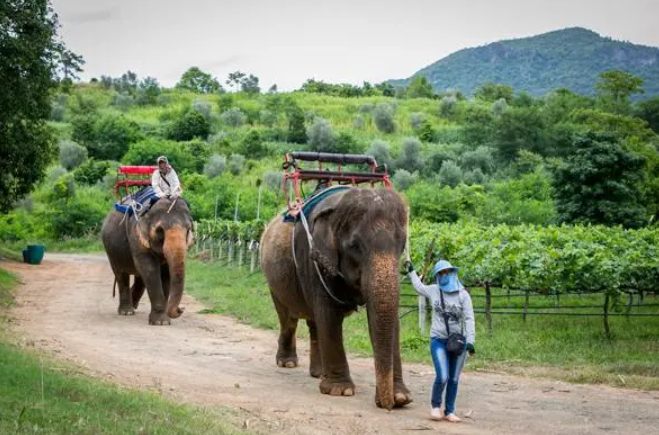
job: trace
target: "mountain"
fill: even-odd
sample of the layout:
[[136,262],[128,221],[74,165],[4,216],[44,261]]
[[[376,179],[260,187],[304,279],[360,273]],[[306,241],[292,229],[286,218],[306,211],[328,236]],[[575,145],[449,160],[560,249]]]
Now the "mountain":
[[575,27],[546,33],[532,37],[495,42],[484,46],[460,50],[420,70],[410,78],[388,81],[394,85],[405,85],[414,77],[421,75],[426,77],[438,92],[456,88],[468,95],[473,95],[475,89],[488,81],[511,86],[517,91],[525,91],[537,97],[562,86],[580,94],[595,95],[595,87],[600,73],[612,69],[620,69],[644,78],[644,98],[659,95],[659,48],[634,44],[603,37],[591,30]]

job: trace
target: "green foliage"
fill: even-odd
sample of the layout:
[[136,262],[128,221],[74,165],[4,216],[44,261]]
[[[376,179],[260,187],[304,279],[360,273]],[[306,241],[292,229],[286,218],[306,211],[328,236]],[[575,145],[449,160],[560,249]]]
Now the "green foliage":
[[[103,117],[93,125],[93,138],[80,138],[80,143],[87,147],[90,157],[101,160],[119,160],[126,152],[131,144],[142,139],[143,135],[139,126],[134,122],[123,116],[108,115]],[[84,124],[86,125],[92,119],[86,118]]]
[[207,139],[207,138],[210,133],[210,124],[207,118],[196,110],[188,110],[171,125],[167,135],[168,139],[179,141],[189,141],[195,138]]
[[651,129],[656,133],[659,134],[659,96],[639,103],[636,108],[636,113],[638,117],[646,121]]
[[406,90],[406,98],[431,98],[434,96],[434,92],[433,88],[431,84],[425,76],[419,75],[412,79]]
[[4,156],[0,161],[0,212],[7,212],[14,201],[26,195],[45,176],[45,169],[55,154],[53,131],[45,124],[52,114],[51,95],[57,84],[54,78],[59,71],[66,77],[74,76],[82,62],[80,57],[68,51],[57,35],[59,24],[48,0],[40,0],[29,2],[18,0],[5,0],[0,8],[0,51],[2,60],[0,64],[0,155]]
[[59,141],[58,148],[59,146],[59,160],[61,165],[68,170],[72,170],[81,165],[88,157],[88,153],[86,148],[70,140]]
[[483,101],[493,103],[500,100],[503,100],[507,103],[511,103],[513,100],[514,89],[510,86],[500,84],[496,84],[491,82],[488,82],[476,89],[474,97]]
[[467,170],[479,170],[484,174],[490,174],[494,171],[496,163],[493,149],[485,146],[478,146],[476,149],[464,152],[460,158],[460,166]]
[[424,119],[418,128],[417,133],[419,139],[424,142],[433,142],[435,138],[435,132],[429,120]]
[[502,113],[495,123],[494,139],[493,144],[500,159],[505,162],[510,162],[514,160],[520,150],[528,150],[543,155],[549,155],[549,150],[547,149],[546,134],[544,122],[540,112],[534,108],[518,108],[512,107]]
[[458,101],[456,97],[452,95],[448,95],[442,97],[439,104],[439,110],[440,116],[445,117],[443,118],[448,118],[455,114],[458,106]]
[[222,88],[218,81],[208,73],[201,70],[197,67],[191,67],[182,75],[180,81],[176,84],[176,88],[204,94],[216,93],[222,90]]
[[392,179],[394,185],[398,190],[403,191],[407,190],[408,188],[416,182],[418,177],[416,171],[414,174],[404,169],[398,169]]
[[642,93],[643,79],[625,71],[619,70],[611,70],[603,72],[599,75],[600,81],[596,84],[596,88],[605,105],[611,105],[610,109],[624,114],[629,108],[629,99],[632,94]]
[[380,140],[374,140],[371,145],[366,154],[374,157],[379,165],[387,165],[387,167],[392,168],[392,163],[393,161],[390,154],[390,146],[387,142]]
[[393,117],[394,112],[392,106],[387,103],[378,103],[373,111],[373,118],[376,126],[379,131],[385,133],[392,134],[395,130],[395,125]]
[[331,124],[326,120],[320,117],[316,117],[313,122],[307,133],[309,144],[312,150],[322,152],[334,152],[337,138],[334,132],[333,132]]
[[639,183],[642,177],[642,169],[645,163],[644,158],[624,150],[616,138],[612,134],[589,133],[576,139],[574,145],[574,153],[555,168],[555,180],[554,185],[558,212],[562,221],[569,222],[599,223],[609,225],[621,224],[628,227],[638,227],[646,224],[646,211],[639,200],[640,196]]
[[362,153],[364,148],[351,134],[344,132],[340,132],[336,138],[335,147],[335,152],[339,153],[358,154]]
[[237,154],[235,153],[230,155],[228,165],[230,172],[234,175],[238,175],[242,172],[245,165],[246,157],[241,154]]
[[74,171],[74,178],[78,183],[88,185],[93,185],[102,180],[108,173],[110,166],[109,161],[98,161],[94,159],[88,159]]
[[244,138],[239,149],[239,153],[248,156],[252,159],[260,159],[268,154],[267,149],[264,144],[261,135],[258,130],[252,128]]
[[286,109],[286,113],[288,122],[287,141],[293,143],[302,144],[307,143],[307,134],[305,124],[304,112],[302,110],[296,103],[290,102]]
[[234,107],[232,107],[224,111],[223,111],[220,117],[223,124],[235,128],[240,127],[244,123],[245,119],[245,115],[241,109]]
[[441,184],[450,186],[451,187],[456,187],[463,179],[462,169],[454,162],[450,160],[445,160],[442,164],[438,174],[438,179]]
[[222,174],[225,170],[227,165],[227,161],[225,156],[216,154],[213,154],[205,165],[204,168],[204,173],[210,180]]
[[405,138],[402,144],[402,152],[396,160],[395,165],[396,169],[404,169],[410,172],[419,171],[424,167],[424,163],[421,157],[421,144],[417,138]]

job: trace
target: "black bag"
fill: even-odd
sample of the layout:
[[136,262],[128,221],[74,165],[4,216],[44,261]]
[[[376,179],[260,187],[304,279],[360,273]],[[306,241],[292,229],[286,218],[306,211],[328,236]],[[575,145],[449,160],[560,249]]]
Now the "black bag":
[[460,356],[465,351],[466,347],[466,339],[465,335],[460,332],[450,332],[448,320],[448,315],[445,310],[445,306],[444,301],[443,294],[438,282],[438,289],[440,293],[441,302],[442,308],[442,312],[448,336],[448,339],[446,345],[446,352],[455,356]]

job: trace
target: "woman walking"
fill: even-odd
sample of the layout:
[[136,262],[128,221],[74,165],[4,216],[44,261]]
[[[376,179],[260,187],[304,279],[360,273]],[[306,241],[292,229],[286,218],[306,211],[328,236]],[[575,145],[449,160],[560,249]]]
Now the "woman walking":
[[[466,353],[474,355],[475,331],[473,305],[470,296],[459,281],[457,272],[458,268],[452,266],[447,260],[441,260],[435,264],[431,273],[435,283],[430,285],[423,285],[411,262],[407,263],[408,273],[414,288],[418,293],[430,299],[433,312],[430,336],[431,340],[431,354],[436,373],[436,377],[432,388],[431,403],[431,420],[446,420],[450,422],[460,422],[461,420],[455,413],[455,404],[457,396],[459,377],[466,358]],[[444,412],[442,416],[441,407],[444,402]],[[447,391],[443,402],[444,391]]]

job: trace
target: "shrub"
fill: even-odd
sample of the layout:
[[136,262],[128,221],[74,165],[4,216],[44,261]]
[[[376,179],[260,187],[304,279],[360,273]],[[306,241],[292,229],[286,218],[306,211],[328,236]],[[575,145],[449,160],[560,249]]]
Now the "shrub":
[[312,150],[322,152],[334,152],[337,138],[333,131],[330,123],[322,117],[316,117],[313,122],[313,124],[309,129],[307,133],[310,145]]
[[260,111],[259,115],[260,123],[265,126],[270,127],[271,127],[276,124],[277,124],[278,120],[277,114],[269,110],[265,109],[264,109]]
[[443,162],[438,175],[439,179],[442,184],[447,185],[453,187],[457,186],[462,180],[463,175],[462,170],[456,163],[450,160],[446,160],[448,161]]
[[192,110],[197,112],[201,114],[206,120],[211,121],[212,117],[212,106],[210,102],[197,100],[192,102],[191,106]]
[[458,101],[456,97],[452,95],[448,95],[450,96],[445,96],[441,98],[439,105],[439,112],[442,117],[448,118],[456,112]]
[[118,160],[125,154],[128,149],[130,144],[141,140],[143,136],[139,125],[123,116],[108,115],[100,119],[94,128],[95,132],[95,136],[93,142],[89,143],[79,142],[87,147],[89,153],[89,157],[99,160]]
[[412,113],[410,116],[410,125],[413,130],[417,130],[421,125],[422,121],[424,120],[423,115],[422,113]]
[[88,159],[85,163],[81,165],[73,172],[75,180],[76,181],[81,184],[88,185],[93,185],[102,180],[107,173],[110,166],[109,162],[105,161],[99,161],[92,159]]
[[240,127],[244,123],[245,119],[245,115],[243,111],[236,107],[232,107],[221,114],[221,119],[222,123],[228,126],[233,127]]
[[359,154],[363,152],[363,148],[361,144],[351,135],[349,133],[341,132],[336,139],[336,143],[335,147],[334,152],[343,153],[348,153]]
[[168,138],[177,141],[189,141],[195,138],[199,138],[206,140],[210,132],[210,123],[202,114],[193,110],[188,111],[171,125],[168,134]]
[[396,161],[395,165],[397,169],[405,169],[410,172],[417,171],[423,169],[424,165],[420,152],[421,148],[421,144],[417,138],[407,138],[403,140],[402,148],[402,152]]
[[230,172],[234,175],[239,175],[242,171],[245,164],[246,159],[243,155],[234,153],[230,155],[228,164]]
[[363,117],[360,115],[359,115],[354,119],[353,123],[353,127],[358,130],[362,130],[363,129],[365,125],[365,121]]
[[135,103],[134,97],[127,93],[117,93],[114,98],[112,104],[118,108],[121,112],[127,112]]
[[494,151],[492,148],[485,146],[480,146],[474,150],[464,152],[460,159],[460,167],[471,170],[480,169],[483,174],[489,174],[493,172],[495,168],[495,160]]
[[386,164],[390,169],[392,166],[392,160],[390,154],[390,146],[387,142],[380,140],[374,140],[369,148],[366,153],[374,157],[379,165]]
[[67,140],[59,141],[59,158],[61,166],[69,170],[74,169],[82,164],[88,158],[88,152],[86,148],[73,141]]
[[213,154],[205,165],[204,168],[204,173],[210,180],[222,174],[226,169],[227,164],[227,160],[225,156],[217,154]]
[[417,178],[417,173],[412,174],[408,171],[404,169],[398,169],[393,177],[393,182],[396,188],[402,191],[407,190],[410,186],[416,182]]
[[393,118],[393,109],[390,104],[384,103],[378,103],[373,112],[374,121],[378,130],[384,133],[393,133],[395,130],[395,126]]
[[435,138],[435,132],[429,120],[424,120],[420,124],[417,130],[417,134],[420,140],[426,142],[434,142]]
[[304,114],[300,107],[292,101],[286,109],[288,124],[287,140],[289,142],[301,144],[307,143],[307,137]]
[[242,141],[240,148],[240,153],[248,156],[253,159],[260,159],[267,154],[267,149],[264,147],[262,138],[258,130],[253,129],[249,131],[249,132]]
[[468,185],[480,184],[480,185],[484,184],[486,178],[485,175],[480,168],[473,169],[475,170],[467,171],[464,175],[464,183]]
[[496,116],[501,116],[508,108],[508,104],[505,98],[501,98],[497,100],[492,104],[492,113]]

